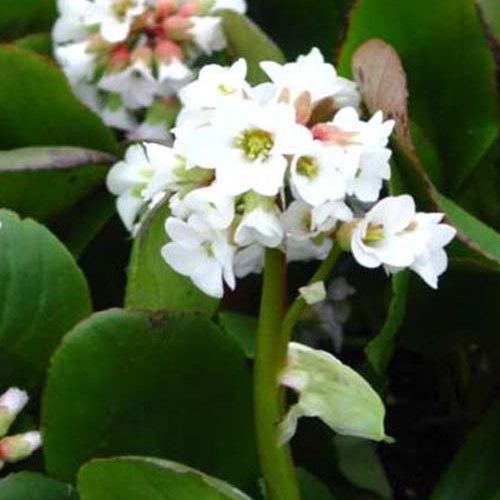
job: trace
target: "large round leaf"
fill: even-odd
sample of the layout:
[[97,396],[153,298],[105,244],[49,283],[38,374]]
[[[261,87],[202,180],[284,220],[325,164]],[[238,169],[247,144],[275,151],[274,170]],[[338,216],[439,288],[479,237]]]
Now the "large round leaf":
[[0,481],[0,500],[78,500],[78,497],[74,489],[70,486],[39,474],[27,472],[20,472],[22,473],[13,474]]
[[142,457],[121,457],[104,460],[95,460],[83,466],[79,473],[78,480],[78,488],[83,500],[222,500],[251,500],[248,496],[227,483],[206,475],[196,470],[174,462]]
[[44,447],[47,470],[63,480],[73,480],[80,466],[92,458],[127,454],[155,456],[181,462],[228,481],[240,488],[251,491],[256,477],[256,457],[254,446],[251,387],[251,376],[242,351],[234,341],[206,319],[196,316],[170,314],[166,315],[117,310],[112,310],[95,316],[73,329],[53,358],[43,403]]
[[26,34],[50,29],[56,17],[56,4],[55,0],[0,0],[0,40],[8,40]]
[[67,147],[33,147],[0,152],[0,206],[12,209],[21,215],[33,217],[39,220],[48,220],[69,208],[102,185],[108,169],[105,167],[115,160],[111,155],[81,148]]
[[439,188],[445,187],[449,190],[458,189],[478,165],[479,161],[498,138],[499,124],[498,97],[495,84],[495,65],[492,53],[486,41],[474,0],[424,0],[412,1],[390,0],[360,0],[351,15],[351,21],[346,41],[342,50],[339,64],[343,73],[350,73],[351,59],[357,48],[366,40],[377,37],[394,46],[408,75],[410,102],[410,115],[416,124],[421,136],[416,145],[421,155],[425,143],[429,143],[437,149],[442,168],[441,172],[433,172],[433,180]]
[[18,47],[4,45],[0,47],[0,124],[0,149],[10,149],[38,145],[69,145],[85,147],[101,151],[114,152],[116,147],[113,134],[96,115],[77,100],[63,74],[56,66],[43,57]]
[[20,220],[17,215],[6,210],[0,210],[0,233],[0,390],[14,384],[30,387],[41,382],[50,356],[59,343],[63,335],[79,321],[90,314],[91,308],[88,286],[83,275],[66,249],[47,229],[31,220]]

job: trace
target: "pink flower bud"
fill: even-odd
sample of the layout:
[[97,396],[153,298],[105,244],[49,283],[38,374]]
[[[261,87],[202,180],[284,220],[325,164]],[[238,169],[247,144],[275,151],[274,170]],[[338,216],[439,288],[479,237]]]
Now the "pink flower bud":
[[304,125],[308,123],[312,113],[312,104],[311,95],[309,91],[305,91],[300,94],[295,100],[294,105],[296,112],[296,118],[297,122]]
[[140,61],[147,66],[151,65],[153,57],[153,53],[151,49],[145,46],[141,46],[134,50],[131,54],[130,58],[132,62]]
[[168,64],[174,59],[178,59],[181,62],[184,58],[182,48],[174,42],[170,40],[163,39],[158,41],[155,51],[156,56],[159,61],[160,62]]
[[200,8],[199,4],[195,1],[191,1],[184,4],[178,9],[178,13],[179,15],[187,17],[195,15],[199,13],[200,9]]
[[346,146],[356,144],[356,139],[359,133],[346,131],[334,125],[323,123],[315,125],[312,129],[313,137],[318,140],[319,140],[327,145]]
[[4,436],[17,416],[22,410],[28,401],[28,397],[27,393],[17,388],[11,388],[4,393],[0,398],[0,436]]
[[120,71],[128,65],[130,61],[130,52],[126,46],[123,45],[116,48],[111,55],[110,62],[109,61],[110,70],[114,72],[116,71]]
[[179,15],[175,15],[166,18],[163,22],[163,26],[166,36],[172,40],[180,41],[187,40],[191,38],[189,31],[193,26],[192,21],[187,17]]
[[32,431],[26,433],[4,438],[0,441],[0,459],[1,461],[13,463],[27,458],[33,454],[33,452],[41,446],[42,442],[40,433],[36,431]]
[[175,12],[177,7],[177,3],[176,0],[158,0],[156,6],[156,10],[159,17],[163,18],[171,15]]

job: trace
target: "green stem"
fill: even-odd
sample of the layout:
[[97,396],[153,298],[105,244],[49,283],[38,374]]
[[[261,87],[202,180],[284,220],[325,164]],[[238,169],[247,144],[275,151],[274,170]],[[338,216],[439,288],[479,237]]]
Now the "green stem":
[[268,249],[266,253],[263,287],[256,348],[254,394],[257,443],[261,468],[265,483],[267,500],[300,500],[300,494],[290,449],[288,445],[278,446],[278,425],[284,415],[284,392],[279,383],[279,376],[286,362],[288,338],[282,336],[282,322],[286,304],[286,263],[284,254],[275,249]]
[[[266,254],[263,287],[257,337],[254,390],[257,443],[260,463],[266,486],[266,496],[268,500],[300,500],[300,492],[289,445],[279,446],[278,424],[282,421],[285,414],[285,402],[284,391],[279,382],[279,378],[286,364],[288,346],[294,327],[307,305],[301,296],[297,297],[285,316],[287,290],[286,285],[286,260],[284,254],[274,249],[267,249]],[[311,284],[320,281],[324,281],[330,274],[342,250],[335,245],[328,257],[320,266],[310,281]]]
[[[287,313],[283,321],[281,337],[287,343],[291,340],[294,327],[299,320],[307,306],[307,304],[303,297],[300,295],[297,296]],[[327,258],[322,263],[316,272],[310,280],[308,284],[324,281],[329,277],[342,251],[340,247],[334,244],[334,245]]]

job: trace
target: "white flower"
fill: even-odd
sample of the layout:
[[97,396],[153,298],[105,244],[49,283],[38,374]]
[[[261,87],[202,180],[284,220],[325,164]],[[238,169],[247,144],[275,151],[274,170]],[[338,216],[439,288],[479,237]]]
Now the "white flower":
[[122,97],[123,102],[126,107],[133,110],[136,109],[149,107],[153,102],[158,85],[153,75],[151,67],[141,60],[137,59],[129,67],[122,71],[105,74],[97,85],[103,90],[118,94]]
[[215,1],[211,9],[212,13],[218,10],[225,9],[232,10],[241,14],[245,14],[247,7],[245,0],[215,0]]
[[357,106],[360,98],[354,82],[338,76],[333,65],[326,63],[319,49],[313,48],[308,55],[299,56],[296,62],[281,65],[275,62],[267,61],[261,63],[262,68],[276,86],[279,94],[286,92],[292,103],[304,93],[309,93],[312,103],[327,98],[334,98],[337,107],[342,107],[348,105]]
[[172,268],[179,273],[190,278],[197,287],[209,296],[222,298],[224,289],[224,282],[233,290],[235,286],[235,278],[233,270],[233,262],[234,248],[227,242],[227,236],[225,232],[215,230],[201,217],[197,215],[191,215],[187,222],[171,217],[166,220],[166,231],[172,241],[164,246],[161,251],[163,257]]
[[227,43],[221,26],[221,17],[204,16],[202,17],[194,16],[189,17],[192,27],[187,31],[192,37],[194,42],[204,53],[209,55],[216,51],[224,49]]
[[110,171],[107,178],[108,189],[117,196],[117,210],[127,229],[132,230],[136,218],[146,201],[151,200],[154,196],[162,191],[176,186],[177,178],[175,171],[179,164],[179,158],[170,148],[152,143],[131,146],[127,151],[125,160],[116,164]]
[[80,40],[84,38],[88,34],[85,20],[87,12],[91,6],[87,0],[58,0],[57,5],[60,16],[55,23],[52,34],[53,38],[56,43],[63,43]]
[[196,213],[205,218],[208,224],[217,229],[225,229],[229,227],[233,220],[235,212],[234,202],[234,198],[229,196],[219,189],[217,183],[214,183],[209,186],[194,190],[187,194],[183,200],[184,206],[186,211]]
[[234,270],[236,277],[243,278],[252,273],[261,273],[264,266],[265,254],[265,249],[262,245],[255,243],[239,250],[234,257]]
[[284,226],[286,234],[286,255],[289,262],[315,259],[324,260],[327,256],[332,246],[332,240],[328,237],[320,232],[318,228],[314,226],[314,222],[312,216],[312,207],[304,202],[298,201],[293,201],[282,215],[282,222]]
[[106,41],[114,43],[120,42],[125,40],[129,34],[132,23],[135,17],[146,11],[146,0],[94,0],[91,4],[86,15],[86,20],[89,25],[99,25],[101,35]]
[[20,413],[27,403],[29,398],[26,392],[16,388],[10,388],[0,396],[0,436],[5,435],[19,413]]
[[332,122],[316,125],[313,129],[314,137],[327,145],[341,149],[348,155],[359,158],[357,166],[352,162],[346,165],[343,171],[349,182],[347,193],[355,195],[360,201],[372,202],[378,198],[384,179],[389,179],[391,174],[389,163],[391,152],[386,146],[394,126],[394,120],[383,121],[383,116],[380,111],[374,114],[368,122],[361,121],[357,111],[351,107],[346,107],[337,112]]
[[234,239],[237,244],[244,247],[254,243],[257,243],[268,248],[274,248],[279,246],[283,240],[284,236],[284,229],[281,222],[278,209],[275,207],[268,209],[265,207],[259,207],[247,212],[243,217],[235,232]]
[[323,281],[319,281],[306,286],[304,286],[299,288],[299,292],[302,297],[308,305],[312,305],[320,303],[326,299],[327,295],[326,289]]
[[231,195],[236,195],[252,190],[264,196],[275,196],[282,187],[288,162],[284,155],[299,153],[310,139],[310,133],[306,128],[295,123],[295,114],[293,108],[284,104],[271,104],[267,106],[260,106],[252,101],[236,99],[228,99],[219,105],[214,114],[211,125],[196,129],[197,148],[192,147],[193,129],[181,129],[175,131],[177,138],[176,145],[191,163],[206,168],[215,168],[217,181],[222,189]]
[[356,170],[359,160],[356,154],[347,154],[339,148],[325,146],[319,141],[311,141],[310,147],[299,156],[294,157],[291,167],[291,185],[295,196],[314,206],[320,205],[327,201],[344,199],[348,185],[348,178],[344,172]]
[[224,67],[214,64],[204,66],[200,71],[197,79],[180,90],[179,97],[183,105],[189,108],[214,108],[223,100],[230,96],[243,97],[245,94],[250,92],[250,86],[245,80],[247,72],[247,65],[245,59],[240,59],[229,67]]
[[419,274],[431,287],[436,288],[438,276],[444,272],[447,266],[447,257],[443,249],[453,238],[456,232],[454,228],[445,224],[439,224],[444,214],[416,214],[413,198],[409,194],[396,197],[388,197],[376,204],[354,228],[351,238],[351,247],[354,258],[362,265],[369,268],[374,268],[384,264],[389,271],[396,271],[403,268],[409,267]]
[[94,69],[95,59],[95,55],[89,51],[89,41],[85,40],[80,42],[63,45],[56,47],[54,53],[55,57],[63,69],[69,81],[73,84],[80,82],[82,80],[88,80],[92,75]]
[[133,130],[138,125],[134,117],[122,104],[117,106],[111,105],[107,105],[103,108],[99,110],[99,114],[103,120],[105,124],[109,126],[120,130],[129,131]]

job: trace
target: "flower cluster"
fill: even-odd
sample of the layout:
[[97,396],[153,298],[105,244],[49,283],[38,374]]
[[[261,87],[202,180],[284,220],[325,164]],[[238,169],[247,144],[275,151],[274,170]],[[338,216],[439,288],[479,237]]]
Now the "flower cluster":
[[[355,83],[338,76],[333,66],[325,62],[317,48],[308,54],[291,63],[264,62],[260,65],[271,81],[252,87],[246,80],[246,63],[241,59],[230,67],[208,65],[201,70],[198,78],[180,91],[183,108],[178,118],[173,148],[147,143],[130,147],[125,160],[114,167],[108,176],[108,186],[118,197],[118,209],[127,226],[132,229],[141,210],[161,197],[167,197],[171,213],[165,224],[170,241],[162,249],[163,258],[176,271],[189,277],[203,292],[216,297],[222,297],[224,285],[235,288],[235,278],[262,271],[265,248],[278,248],[286,254],[288,262],[327,258],[335,240],[363,266],[374,267],[382,265],[391,273],[409,266],[433,287],[446,266],[446,255],[442,248],[454,237],[454,229],[440,222],[442,214],[418,214],[410,196],[390,197],[377,203],[385,180],[390,178],[390,149],[386,146],[395,122],[384,121],[381,111],[364,121],[357,110],[360,99]],[[366,214],[361,207],[372,207]]]
[[74,91],[82,101],[100,115],[108,125],[128,132],[130,139],[168,141],[170,137],[168,129],[173,122],[179,107],[176,97],[178,90],[194,78],[193,70],[200,56],[209,55],[225,47],[226,41],[221,28],[221,18],[214,14],[218,9],[231,9],[242,13],[246,10],[245,0],[58,0],[60,16],[54,28],[55,56],[68,78]]
[[27,393],[16,388],[10,388],[0,396],[0,470],[6,462],[13,463],[27,458],[37,449],[41,446],[41,436],[36,430],[13,436],[4,437],[19,413],[23,410],[28,401],[28,397]]

